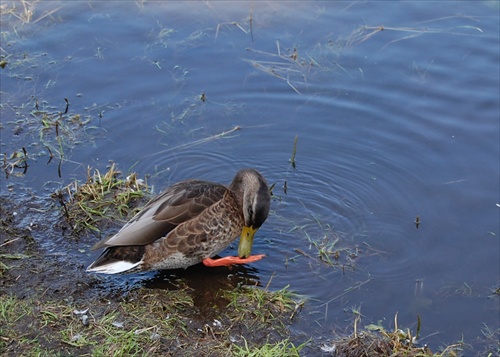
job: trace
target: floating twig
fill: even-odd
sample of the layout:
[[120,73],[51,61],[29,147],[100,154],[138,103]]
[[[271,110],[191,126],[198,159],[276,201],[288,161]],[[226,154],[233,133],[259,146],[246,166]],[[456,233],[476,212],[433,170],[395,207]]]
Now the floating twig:
[[296,167],[296,163],[295,159],[297,146],[298,139],[298,135],[296,135],[294,141],[292,153],[292,155],[290,159],[290,162],[293,168],[295,169]]
[[26,147],[22,147],[22,149],[24,156],[24,167],[23,174],[26,174],[28,168],[27,159],[27,152],[25,148]]
[[63,155],[61,155],[60,160],[58,166],[58,177],[60,178],[62,177],[61,168],[63,160]]
[[294,251],[306,257],[314,260],[314,258],[310,255],[301,250],[302,249],[295,248]]
[[67,114],[69,109],[69,100],[66,98],[64,98],[65,102],[66,102],[66,106],[65,110],[63,114]]
[[217,25],[215,37],[217,39],[220,27],[224,25],[225,26],[229,25],[233,25],[237,27],[243,32],[246,34],[248,33],[239,23],[235,22],[223,22],[225,23],[220,23]]
[[8,240],[0,245],[0,247],[2,247],[12,243],[22,238],[19,237],[11,240]]
[[250,29],[251,39],[252,43],[254,41],[253,34],[253,25],[252,27],[253,21],[253,4],[252,2],[250,9],[249,25]]
[[52,152],[52,151],[49,146],[46,146],[47,150],[49,151],[49,155],[50,155],[49,159],[47,163],[47,165],[51,162],[54,156]]

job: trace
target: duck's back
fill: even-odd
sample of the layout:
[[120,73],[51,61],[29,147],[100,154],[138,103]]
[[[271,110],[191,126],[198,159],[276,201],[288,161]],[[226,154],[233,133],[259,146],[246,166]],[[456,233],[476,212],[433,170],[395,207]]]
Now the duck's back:
[[[197,217],[202,212],[222,199],[227,189],[224,185],[206,181],[196,180],[188,180],[173,185],[154,198],[116,234],[93,245],[92,250],[107,247],[103,254],[86,270],[93,271],[107,270],[114,264],[117,270],[121,270],[130,266],[134,267],[142,258],[145,251],[145,247],[164,237],[178,226]],[[123,269],[119,264],[124,265]],[[123,270],[118,272],[127,272]]]

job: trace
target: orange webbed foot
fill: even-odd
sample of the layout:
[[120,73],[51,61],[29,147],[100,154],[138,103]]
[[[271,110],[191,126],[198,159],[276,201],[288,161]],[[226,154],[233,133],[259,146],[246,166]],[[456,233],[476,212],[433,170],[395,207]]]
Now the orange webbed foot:
[[265,254],[260,254],[256,255],[252,255],[247,258],[240,258],[236,256],[232,256],[224,257],[217,259],[206,258],[202,261],[205,266],[210,267],[228,266],[245,264],[254,262],[260,260],[265,257]]

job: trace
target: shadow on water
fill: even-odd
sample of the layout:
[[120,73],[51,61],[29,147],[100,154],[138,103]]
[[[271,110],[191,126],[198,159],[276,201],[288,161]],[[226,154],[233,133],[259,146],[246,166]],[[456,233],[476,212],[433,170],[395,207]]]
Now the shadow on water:
[[[200,263],[185,270],[165,271],[158,272],[152,277],[143,281],[143,287],[151,289],[161,289],[176,290],[180,288],[184,289],[188,289],[193,299],[194,306],[198,311],[200,315],[203,319],[208,319],[215,318],[218,314],[218,310],[223,309],[230,302],[224,296],[224,292],[228,292],[242,286],[262,286],[260,280],[257,269],[244,266],[235,266],[230,269],[224,267],[212,268],[208,268]],[[182,281],[182,285],[178,284]]]
[[153,290],[182,291],[187,293],[193,300],[193,306],[201,321],[210,320],[220,315],[220,311],[226,307],[230,301],[226,296],[236,289],[243,287],[262,287],[258,269],[247,266],[219,267],[209,268],[200,263],[186,269],[166,270],[134,274],[114,275],[94,275],[100,290],[107,296],[127,296],[129,291],[143,288]]

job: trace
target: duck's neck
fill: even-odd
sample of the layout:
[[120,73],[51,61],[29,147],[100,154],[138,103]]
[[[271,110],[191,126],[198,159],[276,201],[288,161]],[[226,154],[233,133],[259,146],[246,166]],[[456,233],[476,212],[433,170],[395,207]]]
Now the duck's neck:
[[235,203],[239,210],[241,212],[243,205],[243,194],[239,195],[241,194],[236,193],[231,190],[227,190],[224,194],[223,196],[223,200],[228,203],[233,204],[231,203]]

